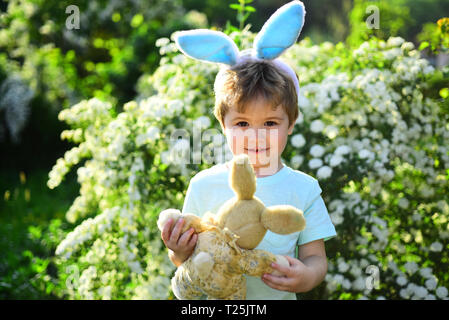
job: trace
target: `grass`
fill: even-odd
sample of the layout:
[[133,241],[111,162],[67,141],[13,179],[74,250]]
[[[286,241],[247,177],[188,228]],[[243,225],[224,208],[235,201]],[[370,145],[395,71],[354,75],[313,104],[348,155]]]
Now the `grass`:
[[0,299],[52,299],[57,298],[54,293],[56,285],[53,280],[56,275],[55,269],[51,261],[56,246],[71,226],[65,221],[65,213],[68,209],[79,192],[79,186],[74,173],[69,174],[66,179],[58,188],[51,190],[46,185],[48,178],[48,170],[40,169],[27,174],[20,171],[0,171]]

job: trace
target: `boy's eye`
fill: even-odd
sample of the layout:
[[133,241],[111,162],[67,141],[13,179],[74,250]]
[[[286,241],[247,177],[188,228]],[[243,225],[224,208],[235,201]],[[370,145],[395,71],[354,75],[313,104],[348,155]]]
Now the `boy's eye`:
[[[241,121],[236,124],[236,125],[240,127],[245,127],[249,124],[248,123],[244,121]],[[276,126],[277,124],[276,122],[272,121],[268,121],[265,123],[269,126]]]
[[248,123],[244,121],[241,121],[236,124],[236,125],[240,127],[246,126]]

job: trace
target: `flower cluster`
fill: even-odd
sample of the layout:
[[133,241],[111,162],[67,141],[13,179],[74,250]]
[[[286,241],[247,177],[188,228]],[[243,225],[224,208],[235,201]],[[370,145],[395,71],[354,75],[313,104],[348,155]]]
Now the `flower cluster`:
[[[293,46],[284,57],[296,70],[301,82],[299,105],[300,113],[282,159],[293,168],[314,176],[319,180],[330,216],[337,229],[338,237],[326,243],[329,266],[323,298],[354,299],[446,299],[448,286],[449,206],[447,202],[448,187],[446,171],[449,167],[449,142],[448,117],[435,95],[429,93],[429,80],[437,71],[419,56],[413,45],[397,37],[386,41],[372,39],[353,51],[341,44],[324,43],[318,46],[305,40]],[[205,160],[226,161],[229,156],[229,149],[213,114],[213,82],[218,69],[217,65],[201,63],[177,54],[172,41],[165,38],[156,43],[165,55],[154,74],[142,76],[137,85],[138,95],[135,100],[125,104],[121,113],[115,116],[109,104],[95,99],[84,101],[62,112],[59,117],[73,127],[62,136],[80,145],[65,153],[64,159],[59,159],[50,174],[49,186],[56,187],[72,165],[83,164],[77,171],[80,184],[80,194],[66,214],[69,221],[80,224],[59,246],[57,252],[62,266],[76,264],[83,268],[81,275],[82,284],[77,291],[67,291],[72,298],[166,298],[170,296],[169,280],[173,267],[169,261],[155,223],[158,212],[169,207],[181,207],[190,178],[199,171],[212,166]],[[206,157],[210,149],[223,150],[223,154]],[[243,43],[253,36],[249,33],[240,37]]]

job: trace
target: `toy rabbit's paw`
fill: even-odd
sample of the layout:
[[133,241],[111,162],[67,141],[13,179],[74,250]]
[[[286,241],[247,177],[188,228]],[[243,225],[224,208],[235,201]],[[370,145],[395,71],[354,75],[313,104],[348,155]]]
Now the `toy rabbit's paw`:
[[164,227],[170,218],[174,220],[175,221],[177,221],[181,215],[181,212],[177,209],[166,209],[161,212],[158,219],[157,224],[159,230],[162,231]]
[[199,277],[204,279],[208,277],[210,274],[214,265],[214,261],[212,255],[206,252],[202,251],[195,256],[192,261],[195,268],[199,276]]
[[[281,266],[288,267],[289,265],[288,259],[281,255],[276,255],[276,259],[275,263]],[[275,276],[282,276],[285,274],[283,274],[277,270],[273,270],[273,272],[271,274]]]

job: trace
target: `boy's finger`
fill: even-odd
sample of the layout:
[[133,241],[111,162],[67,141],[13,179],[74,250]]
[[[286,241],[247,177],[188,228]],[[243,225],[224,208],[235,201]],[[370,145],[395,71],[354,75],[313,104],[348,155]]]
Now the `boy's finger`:
[[295,258],[288,256],[284,256],[288,261],[291,267],[296,266],[294,265],[304,264],[301,261]]
[[194,232],[194,230],[195,229],[191,228],[185,232],[180,236],[177,244],[179,245],[177,246],[186,246],[188,243],[191,237]]
[[191,248],[193,248],[196,244],[198,237],[198,235],[194,233],[190,239],[188,245]]
[[265,274],[262,276],[262,280],[270,287],[278,290],[287,291],[287,289],[286,278],[281,277],[273,276],[269,274]]
[[178,220],[173,229],[171,234],[170,239],[173,243],[177,243],[181,233],[182,228],[184,223],[184,219],[182,218]]
[[161,233],[161,236],[164,241],[164,242],[169,240],[170,238],[170,233],[173,222],[173,219],[171,218],[169,219],[168,219],[166,224],[165,224]]
[[290,266],[283,266],[276,263],[272,263],[271,266],[274,269],[280,272],[285,275],[289,276],[291,272],[291,270]]

